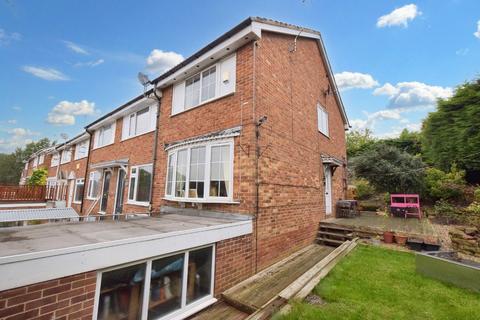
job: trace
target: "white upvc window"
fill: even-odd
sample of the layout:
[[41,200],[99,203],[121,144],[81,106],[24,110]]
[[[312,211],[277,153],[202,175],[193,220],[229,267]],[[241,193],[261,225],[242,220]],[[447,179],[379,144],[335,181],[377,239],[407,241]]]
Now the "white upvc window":
[[223,59],[217,63],[207,68],[183,81],[178,82],[173,86],[172,109],[172,115],[185,111],[229,94],[235,92],[236,72],[236,53]]
[[38,163],[38,156],[36,156],[33,160],[33,167],[37,167]]
[[[197,312],[216,301],[213,296],[214,284],[215,256],[215,246],[209,244],[208,246],[192,249],[119,266],[98,272],[95,296],[93,320],[130,318],[135,319],[182,319]],[[115,299],[123,296],[128,297],[126,303],[114,303]]]
[[71,148],[67,148],[62,151],[61,158],[61,164],[67,163],[71,161],[72,152]]
[[46,155],[43,154],[39,155],[38,165],[39,164],[43,164],[44,162],[45,156]]
[[129,185],[128,199],[127,203],[147,206],[150,202],[150,196],[152,185],[152,164],[145,164],[147,165],[132,166],[130,170]]
[[51,162],[51,167],[57,166],[59,164],[60,158],[60,154],[57,152],[52,155]]
[[140,110],[127,115],[123,119],[122,140],[124,140],[144,134],[155,130],[157,106],[153,104],[152,106],[146,107]]
[[207,142],[186,147],[180,147],[169,152],[168,159],[165,197],[170,200],[190,202],[233,202],[233,139]]
[[76,160],[81,159],[87,157],[89,150],[89,139],[87,139],[85,140],[80,142],[75,145],[75,152],[74,159]]
[[90,200],[94,200],[98,198],[99,184],[100,176],[100,172],[96,171],[92,171],[89,175],[88,187],[87,198]]
[[115,133],[115,122],[108,124],[100,128],[95,131],[95,135],[94,148],[98,148],[114,143]]
[[323,134],[328,137],[329,135],[329,119],[328,114],[325,108],[319,104],[317,104],[317,108],[318,126],[318,130]]
[[77,204],[81,203],[83,199],[84,187],[84,179],[76,179],[75,184],[74,196],[74,200],[73,202]]

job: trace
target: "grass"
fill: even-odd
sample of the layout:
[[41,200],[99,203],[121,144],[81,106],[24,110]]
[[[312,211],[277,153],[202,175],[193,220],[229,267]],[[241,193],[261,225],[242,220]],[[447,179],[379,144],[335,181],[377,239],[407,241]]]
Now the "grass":
[[304,302],[294,302],[292,310],[288,315],[274,317],[275,320],[308,319],[435,319],[480,319],[480,294],[466,290],[418,275],[415,271],[415,258],[413,253],[401,252],[370,246],[360,245],[337,265],[323,281],[314,289],[314,293],[322,297],[326,304],[317,306],[308,304]]

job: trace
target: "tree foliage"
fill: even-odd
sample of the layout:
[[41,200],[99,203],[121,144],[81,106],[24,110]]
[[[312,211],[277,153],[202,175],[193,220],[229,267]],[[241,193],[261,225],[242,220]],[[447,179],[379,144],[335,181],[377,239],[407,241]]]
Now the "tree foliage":
[[456,165],[452,165],[450,172],[445,172],[436,168],[430,168],[426,169],[425,181],[426,195],[432,200],[460,200],[464,198],[465,190],[465,171],[458,169]]
[[393,138],[387,139],[380,141],[388,145],[393,146],[412,155],[422,155],[422,133],[418,132],[409,131],[408,129],[404,129],[398,138]]
[[376,144],[369,152],[365,152],[353,159],[351,164],[357,177],[361,177],[367,179],[377,191],[381,192],[400,193],[413,193],[420,192],[423,188],[424,169],[425,165],[420,158],[411,155],[392,146],[384,144]]
[[474,81],[466,83],[456,89],[455,93],[451,98],[439,101],[437,111],[430,113],[423,124],[423,150],[427,161],[439,168],[447,172],[454,162],[462,169],[469,171],[480,171],[480,78]]
[[24,167],[24,162],[34,153],[53,144],[48,138],[44,138],[34,142],[29,143],[23,148],[17,148],[13,153],[9,154],[0,154],[0,184],[18,184],[20,179],[21,173]]
[[28,178],[27,184],[31,186],[41,186],[46,185],[47,180],[48,170],[45,168],[41,168],[33,170],[32,174],[29,179]]
[[369,128],[364,130],[353,130],[348,132],[346,136],[347,154],[348,158],[352,158],[359,155],[373,147],[376,144],[377,140],[372,134],[372,132]]

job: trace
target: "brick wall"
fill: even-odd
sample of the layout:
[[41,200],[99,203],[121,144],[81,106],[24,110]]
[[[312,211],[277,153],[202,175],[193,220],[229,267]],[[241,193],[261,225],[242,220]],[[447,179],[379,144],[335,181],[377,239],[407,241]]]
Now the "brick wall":
[[216,244],[215,279],[215,295],[217,295],[229,288],[245,279],[254,273],[254,250],[253,246],[252,235],[246,235],[244,236],[238,237],[222,241]]
[[[123,119],[121,118],[116,120],[115,135],[115,139],[113,144],[107,146],[94,149],[90,149],[90,160],[89,165],[113,160],[128,159],[129,163],[129,167],[144,164],[151,164],[153,159],[153,150],[154,132],[150,132],[139,136],[122,141],[122,127]],[[129,172],[127,172],[123,194],[124,203],[123,212],[133,213],[135,212],[139,213],[148,212],[148,207],[136,205],[127,204],[129,183]],[[116,186],[117,188],[118,168],[114,168],[110,182],[109,193],[106,214],[112,214],[114,209]],[[86,214],[92,203],[92,200],[84,199],[83,214]],[[98,214],[100,206],[99,200],[90,214]],[[88,179],[88,172],[85,182],[85,198],[87,193]],[[101,190],[102,184],[102,180],[99,185]],[[91,147],[93,148],[93,138]]]
[[91,319],[94,305],[94,299],[96,284],[96,272],[89,272],[71,276],[4,291],[0,293],[0,320],[29,319]]

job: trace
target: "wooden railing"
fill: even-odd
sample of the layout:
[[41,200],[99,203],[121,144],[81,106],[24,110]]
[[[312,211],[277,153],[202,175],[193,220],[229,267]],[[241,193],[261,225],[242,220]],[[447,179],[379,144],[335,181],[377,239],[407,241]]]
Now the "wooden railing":
[[46,201],[47,190],[46,186],[0,186],[0,202],[5,202],[28,201]]

